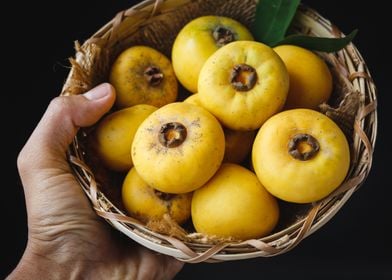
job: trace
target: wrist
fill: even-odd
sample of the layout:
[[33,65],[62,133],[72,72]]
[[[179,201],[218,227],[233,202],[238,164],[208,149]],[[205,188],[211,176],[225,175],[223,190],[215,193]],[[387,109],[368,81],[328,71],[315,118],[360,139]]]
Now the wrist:
[[[91,257],[86,256],[81,249],[83,245],[71,245],[65,241],[61,242],[51,242],[56,244],[56,246],[45,246],[46,242],[34,241],[30,239],[23,255],[19,263],[12,273],[8,276],[7,280],[32,279],[125,279],[136,279],[138,268],[140,263],[134,259],[125,259],[125,256],[115,255],[111,253],[99,255],[95,255]],[[123,262],[127,265],[118,265]],[[59,245],[64,242],[66,246]]]
[[7,279],[81,279],[83,275],[83,265],[75,257],[73,260],[63,255],[59,251],[58,260],[55,255],[45,255],[33,249],[28,245],[20,261],[17,266]]

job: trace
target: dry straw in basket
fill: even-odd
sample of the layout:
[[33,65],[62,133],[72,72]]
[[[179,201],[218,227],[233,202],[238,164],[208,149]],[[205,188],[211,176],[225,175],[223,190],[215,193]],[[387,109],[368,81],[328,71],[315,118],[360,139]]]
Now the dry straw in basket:
[[[89,133],[89,129],[81,129],[69,149],[69,160],[76,177],[92,203],[97,214],[104,218],[113,226],[138,242],[151,249],[192,263],[206,261],[212,262],[279,255],[292,249],[302,240],[314,232],[330,220],[364,181],[370,171],[377,130],[376,99],[376,89],[365,63],[359,52],[353,44],[349,44],[346,48],[334,54],[321,54],[329,64],[334,76],[335,91],[331,102],[319,108],[339,124],[350,141],[351,151],[351,167],[346,179],[338,189],[326,198],[313,204],[292,206],[286,209],[286,217],[272,234],[263,238],[235,242],[212,239],[197,233],[189,233],[168,219],[163,220],[163,227],[170,228],[169,234],[159,233],[164,231],[151,225],[147,226],[135,219],[126,215],[115,202],[116,195],[111,195],[112,181],[105,177],[105,172],[94,164],[85,144]],[[224,15],[235,19],[249,27],[254,20],[256,0],[148,0],[119,13],[82,45],[76,44],[76,56],[71,61],[72,67],[63,89],[62,95],[71,95],[80,94],[107,80],[109,68],[113,60],[121,51],[130,46],[139,44],[151,46],[170,56],[171,47],[177,33],[187,22],[201,15]],[[340,37],[344,35],[336,27],[312,9],[302,6],[294,20],[294,27],[297,32],[323,37]]]

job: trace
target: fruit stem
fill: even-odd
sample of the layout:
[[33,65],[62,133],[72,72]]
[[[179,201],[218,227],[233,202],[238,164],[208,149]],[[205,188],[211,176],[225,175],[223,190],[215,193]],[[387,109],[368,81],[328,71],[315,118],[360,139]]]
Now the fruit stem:
[[148,66],[144,72],[144,75],[148,83],[152,86],[158,86],[162,81],[164,76],[160,69],[158,67],[154,66]]
[[180,123],[176,122],[173,122],[169,123],[163,124],[159,132],[159,142],[164,146],[169,148],[173,148],[178,146],[182,144],[185,140],[187,136],[187,130],[185,126]]
[[295,135],[290,140],[288,146],[288,151],[291,156],[297,160],[306,161],[314,157],[318,152],[320,148],[319,141],[318,143],[317,139],[312,136],[308,134],[297,134]]
[[256,83],[257,79],[257,74],[256,70],[252,67],[246,64],[238,64],[233,67],[230,77],[230,82],[234,88],[238,91],[248,91],[253,88]]
[[218,47],[221,47],[235,40],[234,35],[232,31],[226,28],[221,26],[217,26],[214,30],[213,33],[213,37]]

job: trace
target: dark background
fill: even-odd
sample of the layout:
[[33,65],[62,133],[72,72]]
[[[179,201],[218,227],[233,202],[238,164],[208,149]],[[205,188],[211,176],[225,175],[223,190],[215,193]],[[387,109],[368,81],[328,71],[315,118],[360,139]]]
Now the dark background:
[[[357,191],[331,221],[292,251],[282,256],[213,264],[186,265],[175,279],[283,279],[287,277],[294,279],[392,279],[392,230],[391,183],[388,173],[390,166],[389,159],[392,155],[390,145],[387,140],[388,127],[387,122],[388,107],[391,103],[391,90],[387,83],[390,59],[390,45],[385,41],[390,32],[387,28],[390,16],[382,1],[326,1],[306,0],[305,3],[314,8],[338,26],[345,34],[358,27],[359,33],[354,41],[366,61],[378,88],[378,110],[379,122],[378,135],[372,170],[364,185]],[[6,73],[1,95],[6,98],[2,108],[12,110],[3,117],[3,139],[16,146],[10,155],[7,148],[10,143],[3,148],[3,154],[8,155],[4,162],[8,166],[3,169],[3,182],[0,207],[2,212],[0,263],[0,277],[7,275],[16,265],[24,250],[27,235],[25,207],[22,187],[19,182],[16,167],[16,158],[19,151],[36,125],[50,100],[58,95],[69,70],[68,58],[74,54],[73,41],[78,40],[82,42],[112,18],[119,11],[127,8],[139,1],[86,0],[82,1],[70,0],[66,1],[34,1],[34,3],[1,9],[4,14],[9,14],[13,20],[4,25],[2,44],[6,49],[2,56],[3,66]]]

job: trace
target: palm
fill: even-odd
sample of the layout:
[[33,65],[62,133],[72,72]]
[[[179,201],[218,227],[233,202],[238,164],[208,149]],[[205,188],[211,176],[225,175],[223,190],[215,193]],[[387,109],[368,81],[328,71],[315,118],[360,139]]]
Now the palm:
[[[63,253],[71,249],[73,257],[77,255],[78,261],[92,266],[101,275],[113,276],[113,272],[121,274],[121,278],[128,277],[135,280],[138,266],[146,267],[145,271],[151,279],[167,275],[163,271],[167,266],[168,258],[151,252],[128,241],[122,242],[105,222],[94,213],[88,200],[66,164],[62,164],[57,168],[53,168],[41,170],[37,179],[42,183],[36,186],[39,190],[32,203],[39,207],[32,207],[29,216],[29,223],[30,239],[39,243],[40,248],[48,248]],[[155,274],[148,267],[160,268]],[[66,163],[65,159],[61,162]],[[42,207],[47,205],[51,207]]]
[[99,278],[133,279],[138,278],[149,279],[171,279],[180,268],[181,264],[166,256],[158,255],[127,240],[123,243],[118,236],[114,236],[115,232],[95,214],[87,198],[72,173],[65,157],[66,148],[76,133],[78,126],[91,125],[105,112],[109,109],[114,99],[114,93],[110,92],[106,101],[102,100],[99,108],[99,100],[94,102],[80,96],[76,96],[60,100],[51,105],[21,153],[18,159],[18,166],[25,192],[28,215],[29,237],[28,248],[38,256],[43,257],[48,261],[60,265],[67,263],[71,268],[76,264],[80,265],[91,274]]

